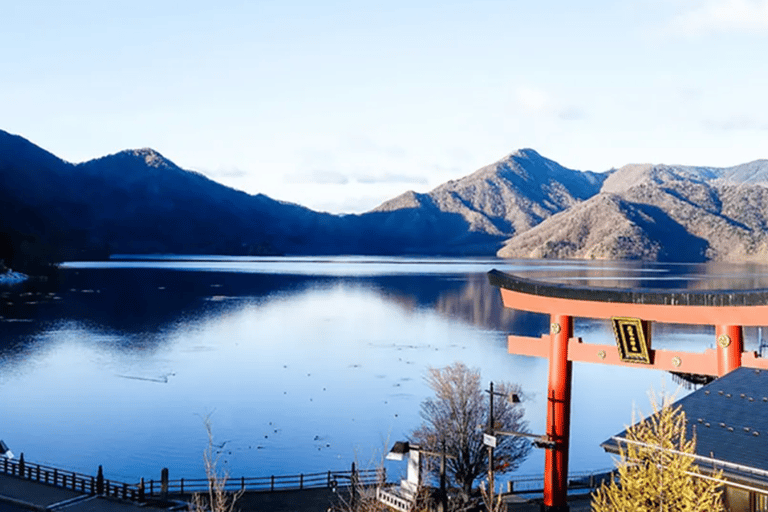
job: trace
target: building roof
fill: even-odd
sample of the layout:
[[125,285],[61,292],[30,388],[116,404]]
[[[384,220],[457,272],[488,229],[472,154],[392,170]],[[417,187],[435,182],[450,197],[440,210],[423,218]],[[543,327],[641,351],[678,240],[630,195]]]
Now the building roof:
[[[710,383],[676,402],[685,411],[689,436],[696,434],[696,454],[704,459],[714,459],[718,461],[717,468],[722,469],[726,478],[768,485],[768,371],[742,367]],[[600,445],[607,451],[617,453],[617,440],[612,437]],[[627,434],[625,430],[615,437],[623,438]],[[706,470],[706,464],[699,462],[701,469]]]

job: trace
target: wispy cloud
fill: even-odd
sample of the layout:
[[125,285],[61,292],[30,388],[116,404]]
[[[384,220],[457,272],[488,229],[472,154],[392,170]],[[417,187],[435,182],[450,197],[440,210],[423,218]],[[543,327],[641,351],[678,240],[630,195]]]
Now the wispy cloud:
[[423,185],[428,183],[427,177],[421,176],[412,176],[403,174],[391,173],[384,173],[380,174],[373,174],[359,175],[356,179],[359,183],[366,184],[396,183],[409,184],[416,184]]
[[344,185],[349,183],[349,178],[344,174],[336,171],[320,170],[309,171],[289,174],[285,176],[284,181],[289,183],[300,184],[320,184],[324,185],[328,184],[335,185]]
[[220,168],[215,170],[203,169],[197,169],[198,172],[212,179],[237,179],[246,177],[248,174],[245,170],[235,167],[228,167],[224,168]]
[[702,123],[703,127],[708,130],[731,131],[742,131],[749,130],[768,131],[768,123],[758,120],[753,117],[746,115],[733,115],[733,116],[716,119],[705,119]]
[[315,170],[311,171],[296,172],[286,175],[284,181],[288,183],[297,184],[340,185],[345,185],[355,183],[366,185],[385,184],[426,184],[428,180],[425,176],[403,174],[403,173],[382,172],[378,173],[373,172],[345,174],[341,172],[329,170]]
[[689,37],[694,37],[719,33],[743,32],[768,35],[768,0],[708,0],[704,2],[696,2],[693,7],[682,12],[671,21],[667,28],[667,32],[672,35],[681,35]]

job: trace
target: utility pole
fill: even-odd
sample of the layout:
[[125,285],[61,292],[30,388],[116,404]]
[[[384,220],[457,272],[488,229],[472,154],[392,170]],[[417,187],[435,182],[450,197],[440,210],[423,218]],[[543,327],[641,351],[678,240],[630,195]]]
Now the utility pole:
[[498,431],[495,429],[494,410],[494,396],[504,397],[513,404],[520,403],[520,397],[514,393],[507,394],[494,391],[494,384],[490,381],[490,389],[485,390],[489,395],[489,411],[488,424],[484,438],[484,442],[488,447],[488,459],[489,463],[488,470],[488,476],[489,490],[488,494],[489,500],[489,512],[494,506],[495,483],[494,482],[494,449],[497,444],[497,435],[512,436],[536,437],[538,441],[545,442],[543,436],[538,436],[524,432],[510,432]]
[[442,439],[441,445],[440,468],[440,493],[438,507],[438,512],[448,512],[447,503],[446,480],[446,446],[445,439]]
[[[488,458],[489,462],[488,471],[489,493],[489,508],[492,509],[494,505],[494,475],[493,471],[494,457],[494,446],[491,444],[488,445]],[[493,413],[493,408],[494,388],[492,380],[490,383],[489,398],[489,402],[488,435],[495,437]]]

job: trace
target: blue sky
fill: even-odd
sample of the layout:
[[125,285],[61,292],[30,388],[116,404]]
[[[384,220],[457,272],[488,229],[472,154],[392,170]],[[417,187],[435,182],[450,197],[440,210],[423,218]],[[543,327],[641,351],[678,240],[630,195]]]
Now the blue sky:
[[131,148],[152,147],[184,168],[196,170],[232,187],[332,212],[362,212],[409,189],[424,192],[448,180],[459,178],[526,146],[570,168],[599,171],[636,162],[729,166],[768,156],[768,1],[763,0],[473,1],[196,1],[0,0],[0,128],[23,136],[73,163]]

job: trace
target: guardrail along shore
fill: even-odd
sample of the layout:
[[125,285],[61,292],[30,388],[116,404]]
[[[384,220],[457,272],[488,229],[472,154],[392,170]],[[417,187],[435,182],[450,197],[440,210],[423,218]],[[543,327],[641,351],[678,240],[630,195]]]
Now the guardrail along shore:
[[[144,501],[148,499],[207,492],[209,484],[208,478],[190,479],[183,478],[172,480],[168,477],[168,469],[163,469],[160,480],[142,478],[138,483],[129,483],[106,479],[101,465],[96,476],[88,475],[36,463],[25,462],[23,452],[18,460],[0,457],[0,470],[5,474],[89,494],[109,496],[134,501]],[[357,469],[353,463],[351,469],[346,471],[332,471],[281,476],[227,478],[225,486],[226,491],[265,492],[327,488],[333,489],[355,485],[369,486],[380,485],[386,482],[386,473],[384,469]]]
[[[101,465],[96,476],[88,475],[36,463],[26,462],[22,453],[18,460],[0,457],[0,471],[5,474],[76,491],[86,494],[101,495],[139,502],[152,499],[185,496],[208,491],[209,482],[207,478],[190,479],[186,478],[170,480],[167,468],[163,469],[159,480],[142,478],[138,483],[129,483],[106,479]],[[294,475],[275,475],[264,477],[245,477],[227,478],[224,490],[260,493],[324,488],[333,489],[354,486],[373,487],[387,484],[387,476],[384,469],[357,469],[353,462],[350,470],[309,473]],[[612,478],[612,469],[573,473],[568,476],[569,489],[594,489],[603,481]],[[543,477],[539,475],[517,475],[509,480],[507,492],[521,494],[538,493],[543,489]]]

